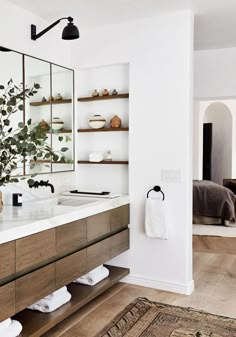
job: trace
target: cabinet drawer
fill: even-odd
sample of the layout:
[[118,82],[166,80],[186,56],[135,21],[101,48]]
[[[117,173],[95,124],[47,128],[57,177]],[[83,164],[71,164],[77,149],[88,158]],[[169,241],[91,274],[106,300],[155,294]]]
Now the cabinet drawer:
[[15,273],[15,242],[13,241],[8,243],[2,244],[0,246],[0,262],[1,260],[0,267],[0,280],[4,279],[5,278],[10,275]]
[[14,315],[15,313],[15,282],[10,282],[12,283],[9,283],[0,287],[0,321],[4,320]]
[[80,219],[82,220],[75,221],[56,228],[56,244],[57,254],[73,252],[81,246],[86,243],[86,219]]
[[111,220],[110,218],[111,224],[111,231],[116,230],[125,226],[128,226],[130,221],[129,206],[130,205],[125,205],[112,210],[111,211]]
[[16,240],[16,272],[33,267],[39,265],[53,257],[56,253],[55,229],[51,229],[49,230],[43,231],[39,233],[31,235],[21,239]]
[[110,212],[108,211],[109,212],[104,212],[87,218],[87,241],[91,241],[100,237],[110,232]]
[[110,238],[108,238],[106,239],[101,241],[95,244],[94,244],[87,248],[87,269],[88,271],[106,262],[110,259]]
[[87,270],[86,267],[86,249],[84,249],[80,251],[64,258],[56,262],[56,287],[59,288],[70,283],[77,278],[85,274]]
[[56,289],[55,284],[55,262],[45,267],[39,269],[20,278],[16,280],[16,313],[24,309],[28,306],[32,304],[53,292]]
[[111,258],[115,257],[116,256],[129,249],[129,229],[127,229],[123,231],[115,235],[114,235],[110,238],[111,242]]

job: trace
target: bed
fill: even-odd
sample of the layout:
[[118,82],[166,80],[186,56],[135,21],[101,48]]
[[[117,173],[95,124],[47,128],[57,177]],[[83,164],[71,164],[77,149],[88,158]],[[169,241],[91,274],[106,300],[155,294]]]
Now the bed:
[[196,224],[220,225],[229,226],[235,226],[236,214],[236,196],[232,191],[225,187],[221,185],[215,183],[211,181],[203,180],[193,180],[193,223]]

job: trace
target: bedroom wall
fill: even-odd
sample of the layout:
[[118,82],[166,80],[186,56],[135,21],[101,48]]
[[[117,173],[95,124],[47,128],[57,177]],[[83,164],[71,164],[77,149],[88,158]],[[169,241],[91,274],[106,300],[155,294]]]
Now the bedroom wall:
[[[131,283],[184,293],[191,293],[193,288],[192,273],[192,195],[191,191],[192,183],[192,67],[193,41],[193,17],[191,11],[180,11],[175,13],[118,25],[112,25],[102,29],[81,34],[80,46],[75,46],[72,54],[75,67],[80,68],[93,67],[111,64],[129,63],[129,88],[130,92],[129,109],[129,189],[131,200],[131,249],[112,262],[116,264],[131,267],[131,274],[126,280]],[[144,230],[144,212],[146,192],[156,184],[160,185],[165,193],[168,206],[168,214],[171,218],[169,239],[165,241],[146,237]],[[175,181],[162,179],[162,169],[177,173],[181,176]]]

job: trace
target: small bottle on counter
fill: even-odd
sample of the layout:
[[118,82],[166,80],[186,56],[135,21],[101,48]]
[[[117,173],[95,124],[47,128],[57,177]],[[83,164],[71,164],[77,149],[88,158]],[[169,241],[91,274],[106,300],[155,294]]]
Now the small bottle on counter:
[[12,198],[12,202],[13,206],[22,206],[22,194],[20,193],[13,193]]
[[104,153],[104,160],[107,161],[112,161],[112,155],[111,150],[108,150],[108,151]]

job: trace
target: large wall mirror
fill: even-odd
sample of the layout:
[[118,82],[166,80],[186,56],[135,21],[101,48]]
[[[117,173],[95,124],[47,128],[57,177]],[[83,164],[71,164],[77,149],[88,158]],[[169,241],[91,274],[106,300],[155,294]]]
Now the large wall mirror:
[[55,156],[49,156],[48,158],[38,157],[27,158],[27,162],[22,161],[19,157],[19,163],[14,176],[71,171],[74,170],[74,104],[74,71],[70,69],[39,59],[7,49],[0,47],[0,66],[1,78],[0,85],[7,87],[10,80],[10,85],[20,87],[26,93],[28,88],[33,88],[35,83],[38,84],[37,89],[33,91],[30,95],[25,94],[23,99],[21,108],[11,116],[11,128],[17,128],[19,122],[27,123],[30,119],[33,127],[47,127],[47,135],[46,144],[53,149]]

